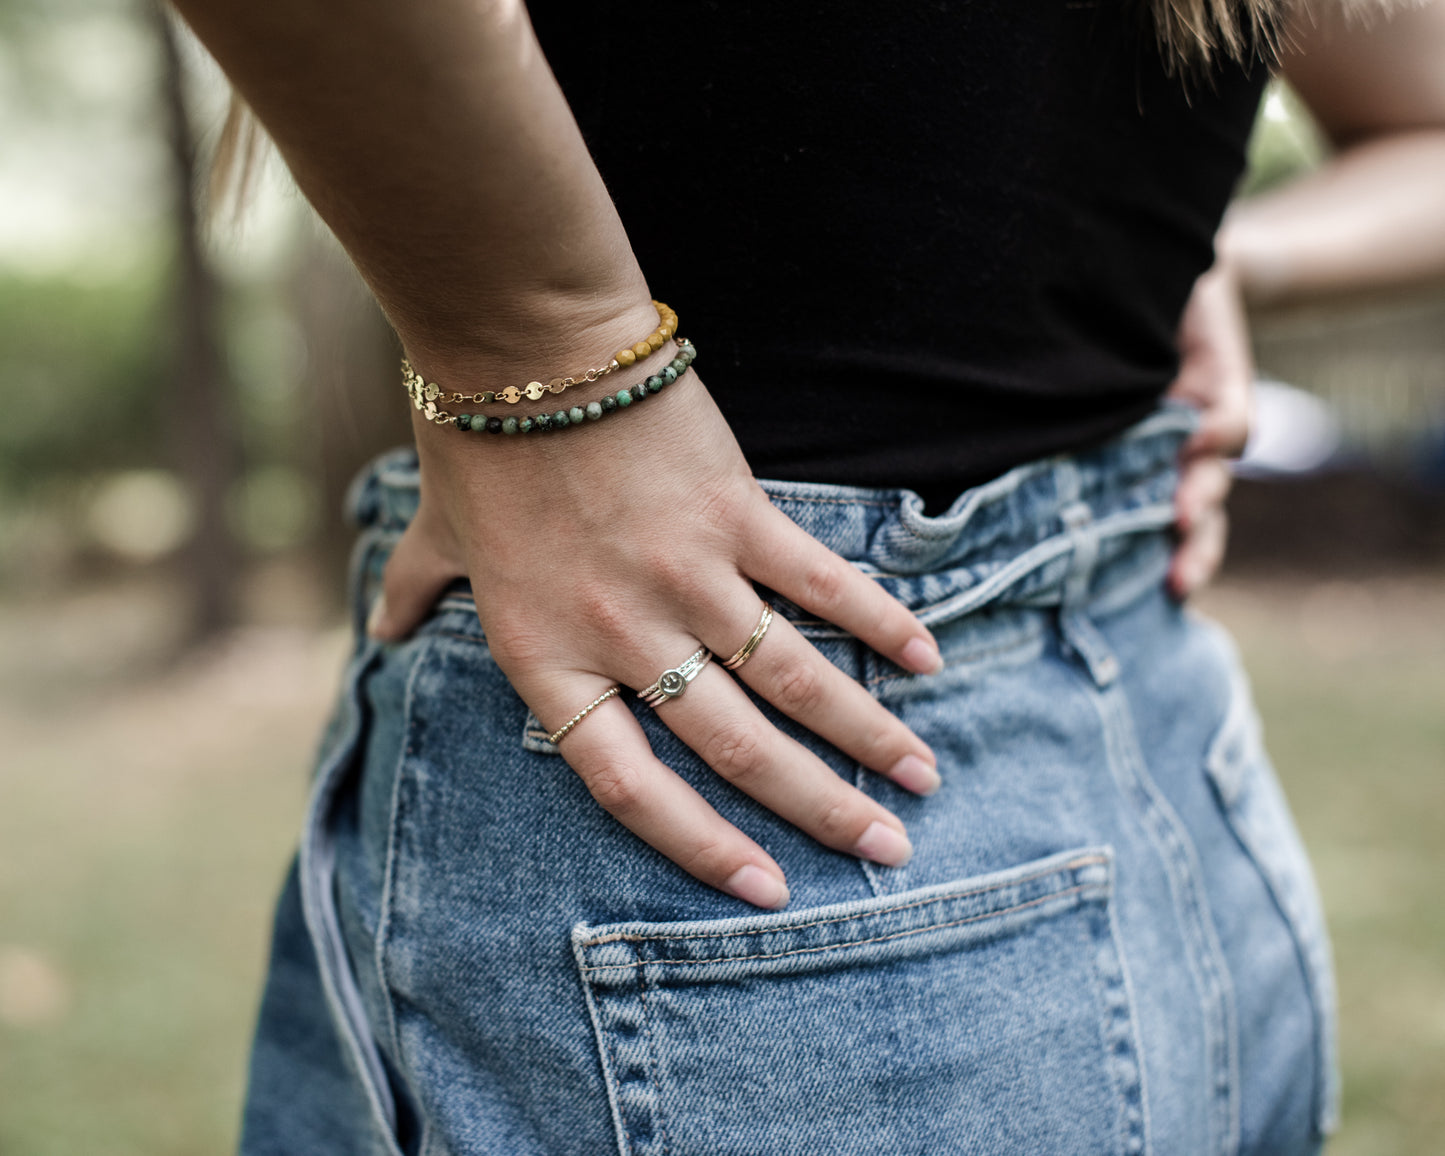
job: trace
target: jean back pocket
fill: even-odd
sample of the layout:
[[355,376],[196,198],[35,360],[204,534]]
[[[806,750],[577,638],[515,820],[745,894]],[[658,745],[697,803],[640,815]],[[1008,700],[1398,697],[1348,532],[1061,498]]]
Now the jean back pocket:
[[1004,1151],[1140,1152],[1145,1144],[1138,1055],[1131,1006],[1111,926],[1112,854],[1108,848],[1086,848],[973,879],[811,910],[706,922],[576,927],[572,942],[593,1018],[622,1154],[993,1153]]

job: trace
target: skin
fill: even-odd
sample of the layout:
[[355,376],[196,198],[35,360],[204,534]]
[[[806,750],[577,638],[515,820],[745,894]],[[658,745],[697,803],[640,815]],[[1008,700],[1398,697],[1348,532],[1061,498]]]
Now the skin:
[[[513,384],[588,365],[653,330],[657,320],[627,238],[518,3],[439,0],[404,6],[384,0],[299,0],[275,7],[231,0],[182,0],[177,6],[264,124],[303,191],[354,258],[425,379],[470,391]],[[908,610],[770,506],[701,380],[691,371],[635,412],[574,437],[471,439],[413,416],[421,467],[421,507],[393,553],[369,630],[382,641],[406,637],[454,577],[469,576],[493,657],[544,726],[555,729],[614,682],[640,689],[703,643],[724,657],[743,644],[759,619],[755,581],[846,630],[906,669],[925,674],[942,668],[936,642]],[[864,765],[924,795],[939,785],[933,752],[865,691],[822,658],[789,624],[776,617],[764,643],[735,679],[714,663],[658,716],[715,771],[828,847],[894,866],[912,854],[902,822],[764,719],[737,681]],[[654,756],[628,706],[613,698],[564,739],[559,750],[604,809],[696,878],[764,908],[787,904],[787,884],[777,863]],[[1232,260],[1200,280],[1182,322],[1184,366],[1177,389],[1205,408],[1205,426],[1185,453],[1177,588],[1186,589],[1215,567],[1224,542],[1218,510],[1228,478],[1221,456],[1243,445],[1248,346],[1239,306],[1240,277]],[[666,364],[666,350],[634,368],[639,377]]]

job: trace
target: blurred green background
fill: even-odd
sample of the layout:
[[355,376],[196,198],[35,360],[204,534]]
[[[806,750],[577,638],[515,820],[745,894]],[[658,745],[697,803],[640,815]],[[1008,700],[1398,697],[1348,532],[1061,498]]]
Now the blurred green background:
[[[231,1151],[273,900],[301,818],[309,759],[347,645],[339,614],[346,532],[336,513],[346,480],[363,459],[409,434],[390,335],[365,293],[272,160],[263,165],[245,215],[198,222],[206,159],[224,114],[225,89],[207,60],[145,5],[127,0],[0,0],[0,658],[0,1156],[194,1156]],[[1445,872],[1445,498],[1445,295],[1426,291],[1254,318],[1260,366],[1329,403],[1343,430],[1342,465],[1302,480],[1243,483],[1235,503],[1236,549],[1222,581],[1200,603],[1236,631],[1253,674],[1273,753],[1317,864],[1337,943],[1343,1020],[1345,1116],[1335,1153],[1438,1153],[1445,1128],[1445,917],[1435,891]],[[1318,162],[1322,145],[1287,91],[1271,89],[1260,121],[1247,190],[1264,188]]]

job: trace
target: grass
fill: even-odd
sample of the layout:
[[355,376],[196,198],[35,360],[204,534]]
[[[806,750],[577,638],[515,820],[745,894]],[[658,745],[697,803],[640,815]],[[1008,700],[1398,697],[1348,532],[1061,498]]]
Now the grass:
[[[264,960],[270,905],[300,823],[309,757],[346,646],[339,634],[292,625],[250,628],[213,651],[168,666],[148,639],[166,638],[167,592],[136,586],[46,603],[0,602],[0,1079],[0,1152],[7,1156],[206,1156],[234,1151],[247,1044]],[[1228,582],[1205,600],[1205,608],[1235,629],[1252,672],[1272,751],[1316,860],[1335,935],[1343,1017],[1345,1123],[1333,1156],[1434,1154],[1445,1126],[1445,914],[1436,885],[1445,875],[1445,774],[1445,579],[1357,583]]]

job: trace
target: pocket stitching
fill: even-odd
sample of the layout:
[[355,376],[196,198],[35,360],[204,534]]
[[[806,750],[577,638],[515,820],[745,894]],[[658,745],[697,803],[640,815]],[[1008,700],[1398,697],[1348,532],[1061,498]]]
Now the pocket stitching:
[[778,959],[845,949],[892,941],[914,935],[966,925],[1026,910],[1047,902],[1073,895],[1103,885],[1098,883],[1084,883],[1039,897],[1021,904],[956,920],[943,922],[860,940],[791,950],[784,952],[720,957],[704,959],[654,959],[625,964],[593,965],[582,967],[584,975],[595,972],[668,965],[710,965],[722,963]]
[[[619,933],[585,941],[581,946],[594,947],[613,942],[677,941],[763,935],[794,931],[826,925],[853,921],[910,910],[934,904],[974,897],[1030,882],[1055,874],[1089,866],[1108,865],[1107,856],[1093,855],[1067,861],[1025,876],[1010,878],[985,886],[945,894],[901,904],[799,923],[782,923],[764,928],[728,931],[657,935],[632,935]],[[925,930],[954,925],[945,923],[914,930]],[[1004,914],[1012,908],[986,914]]]

